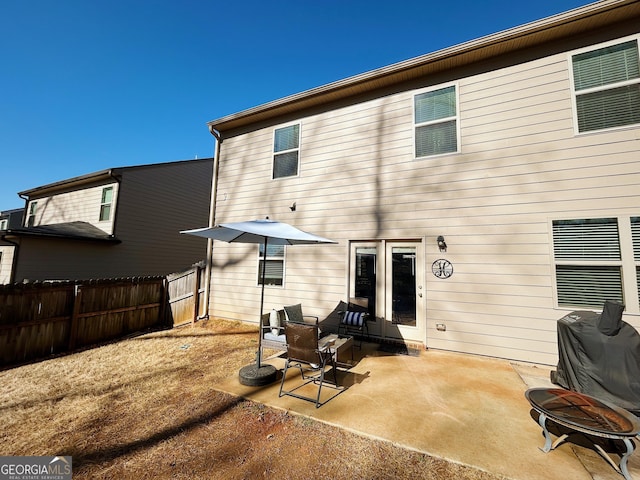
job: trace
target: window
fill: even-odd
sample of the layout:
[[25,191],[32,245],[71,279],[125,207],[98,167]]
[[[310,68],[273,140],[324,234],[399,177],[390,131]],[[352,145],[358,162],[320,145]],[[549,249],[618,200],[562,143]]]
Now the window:
[[602,218],[600,219],[565,220],[553,221],[553,242],[555,263],[558,306],[601,308],[606,299],[624,303],[621,256],[618,223],[617,218]]
[[573,55],[572,60],[573,86],[574,86],[577,124],[579,132],[586,132],[640,123],[640,66],[637,39]]
[[8,225],[8,221],[7,219],[3,219],[1,220],[0,221],[0,230],[6,230]]
[[636,286],[640,295],[640,217],[631,217],[631,230],[633,250],[633,254],[635,265],[636,281]]
[[258,277],[258,285],[262,285],[263,264],[265,265],[264,278],[264,284],[269,285],[282,286],[284,277],[284,265],[285,249],[283,245],[267,245],[266,257],[265,258],[264,244],[260,244],[259,248]]
[[458,152],[458,126],[457,99],[456,86],[452,85],[444,88],[424,92],[414,96],[415,148],[415,157],[419,158],[454,152]]
[[29,208],[26,225],[28,227],[33,227],[35,224],[35,218],[37,210],[37,202],[34,201],[30,203]]
[[354,296],[358,298],[368,298],[368,307],[370,315],[375,319],[376,313],[376,304],[377,282],[376,276],[377,264],[377,248],[374,246],[355,247],[355,264],[354,287]]
[[102,191],[101,203],[100,210],[99,221],[106,221],[110,219],[111,210],[112,206],[113,192],[113,187],[104,187]]
[[274,137],[273,179],[298,175],[299,155],[300,131],[300,124],[296,124],[281,128],[275,130]]

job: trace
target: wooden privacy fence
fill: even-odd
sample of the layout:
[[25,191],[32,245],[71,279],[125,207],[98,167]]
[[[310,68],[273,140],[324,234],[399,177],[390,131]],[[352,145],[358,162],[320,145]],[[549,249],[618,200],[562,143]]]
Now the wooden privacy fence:
[[206,315],[204,311],[204,296],[205,292],[204,288],[205,274],[204,262],[200,262],[184,272],[176,273],[167,276],[167,282],[168,298],[172,321],[174,326],[196,321]]
[[161,277],[152,277],[78,282],[17,284],[0,287],[0,365],[6,365],[24,362],[54,354],[66,352],[118,338],[131,333],[166,324],[165,306],[166,302],[165,278]]
[[141,277],[122,279],[94,280],[78,282],[32,283],[0,286],[0,365],[12,365],[97,344],[151,328],[168,327],[195,321],[202,316],[204,269],[201,263],[186,271],[165,277]]

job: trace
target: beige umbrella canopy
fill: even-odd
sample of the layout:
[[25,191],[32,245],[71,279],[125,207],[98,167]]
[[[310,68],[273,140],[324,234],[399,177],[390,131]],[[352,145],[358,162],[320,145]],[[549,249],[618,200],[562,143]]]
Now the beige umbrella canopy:
[[[254,220],[230,223],[225,223],[215,226],[183,231],[181,233],[232,243],[263,244],[265,254],[269,245],[335,244],[335,241],[303,231],[287,223],[273,221],[267,218],[263,220]],[[256,364],[243,367],[240,372],[240,382],[246,385],[264,385],[275,380],[276,372],[274,366],[261,364],[261,345],[262,335],[259,331],[258,350],[256,357]],[[263,311],[266,262],[262,262],[262,269],[261,273],[262,283],[261,297],[258,324],[260,325]]]

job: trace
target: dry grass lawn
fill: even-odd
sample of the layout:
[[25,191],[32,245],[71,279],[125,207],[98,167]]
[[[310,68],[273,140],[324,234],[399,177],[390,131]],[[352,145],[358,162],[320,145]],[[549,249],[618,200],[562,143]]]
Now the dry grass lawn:
[[74,479],[210,478],[215,479],[454,479],[495,480],[499,477],[341,430],[309,419],[292,415],[216,391],[214,385],[253,361],[257,340],[256,328],[238,323],[212,320],[195,326],[151,333],[93,349],[0,372],[0,455],[73,455]]

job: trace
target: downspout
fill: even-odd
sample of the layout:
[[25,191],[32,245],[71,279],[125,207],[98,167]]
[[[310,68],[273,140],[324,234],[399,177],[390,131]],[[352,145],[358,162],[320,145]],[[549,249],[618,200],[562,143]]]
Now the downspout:
[[114,179],[118,186],[117,191],[116,197],[116,201],[113,210],[113,215],[112,224],[111,237],[116,238],[117,223],[117,219],[119,210],[118,206],[119,204],[122,184],[121,183],[121,179],[122,179],[121,175],[114,173],[114,169],[109,169],[109,176]]
[[[216,140],[214,156],[212,182],[210,206],[209,227],[214,227],[216,219],[216,204],[218,185],[218,173],[220,150],[222,139],[221,134],[213,128],[213,126],[209,125],[209,130]],[[213,239],[207,239],[207,248],[205,272],[205,282],[204,291],[205,289],[204,303],[205,307],[204,314],[201,318],[209,318],[210,293],[211,289],[211,281],[213,246]]]
[[[16,276],[18,264],[18,260],[20,247],[20,243],[12,241],[7,239],[6,234],[2,236],[2,240],[14,246],[14,250],[13,254],[11,271],[9,284],[14,284],[16,280]],[[25,223],[28,217],[28,212],[29,197],[19,194],[17,195],[23,200],[24,200],[25,204],[23,212],[27,213],[26,217],[23,213],[23,217],[21,221],[21,226],[25,226]]]

